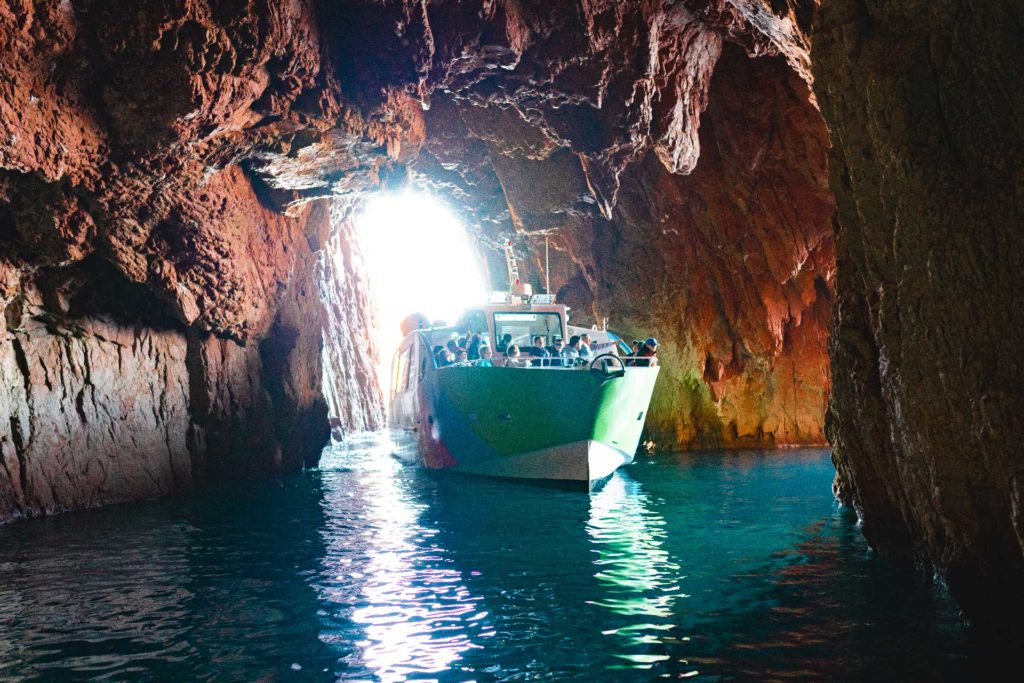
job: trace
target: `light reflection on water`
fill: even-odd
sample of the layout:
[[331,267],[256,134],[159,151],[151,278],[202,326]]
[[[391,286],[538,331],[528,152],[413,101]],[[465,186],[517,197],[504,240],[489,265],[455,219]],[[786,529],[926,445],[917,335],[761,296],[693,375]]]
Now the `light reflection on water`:
[[[325,599],[341,608],[340,614],[363,631],[358,652],[347,663],[368,668],[382,681],[401,681],[410,676],[442,673],[461,657],[459,653],[476,646],[472,639],[488,635],[474,625],[484,614],[478,611],[479,598],[472,595],[463,584],[460,571],[445,565],[444,551],[431,541],[437,532],[418,523],[425,504],[408,495],[403,487],[395,485],[396,467],[394,461],[375,462],[372,458],[379,450],[370,448],[360,476],[363,530],[367,530],[356,544],[362,549],[355,563],[351,555],[353,539],[329,522],[323,534],[326,549],[325,572],[334,575],[321,589]],[[351,503],[352,492],[344,488],[327,489],[323,506],[329,521],[333,510]],[[350,630],[322,634],[320,639],[327,643],[351,637]],[[338,466],[337,457],[324,462],[327,469]],[[357,594],[351,594],[356,580]]]
[[641,681],[664,678],[866,678],[934,678],[984,665],[992,654],[975,655],[947,599],[919,579],[901,574],[870,555],[850,514],[837,508],[830,493],[831,468],[826,451],[687,455],[637,462],[590,496],[499,481],[429,474],[389,458],[380,438],[367,438],[327,452],[320,469],[267,484],[237,486],[187,499],[132,505],[24,523],[0,529],[0,679],[77,677],[236,680]]
[[666,521],[648,508],[649,499],[638,483],[621,474],[612,479],[590,499],[590,518],[586,529],[593,542],[595,573],[604,596],[592,603],[609,610],[613,615],[625,617],[623,624],[603,631],[604,635],[614,635],[621,639],[625,651],[614,654],[635,668],[650,669],[655,663],[670,659],[668,654],[651,652],[650,648],[674,636],[674,610],[677,600],[687,597],[680,589],[680,583],[685,579],[678,564],[673,562],[664,546]]

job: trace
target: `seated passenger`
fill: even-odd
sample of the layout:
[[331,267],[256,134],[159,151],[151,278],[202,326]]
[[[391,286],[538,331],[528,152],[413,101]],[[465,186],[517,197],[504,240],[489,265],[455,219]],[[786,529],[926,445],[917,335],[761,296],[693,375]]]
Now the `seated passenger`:
[[467,364],[467,353],[465,349],[459,348],[456,352],[454,358],[454,362],[457,364]]
[[467,359],[474,362],[480,358],[480,349],[482,342],[482,338],[479,333],[475,333],[471,336],[467,350]]
[[454,339],[450,339],[446,344],[447,350],[453,354],[455,353],[458,347],[457,341]]
[[504,334],[501,339],[497,346],[498,353],[505,353],[508,347],[512,342],[512,334]]
[[628,366],[635,366],[637,361],[636,362],[636,358],[640,356],[640,352],[641,342],[635,339],[631,341],[631,351],[630,355],[625,364]]
[[548,352],[544,347],[532,346],[521,348],[522,355],[527,358],[529,365],[536,367],[544,367],[550,365],[550,361]]
[[492,367],[493,365],[492,361],[493,353],[489,346],[483,343],[479,348],[480,359],[477,364],[478,367]]
[[568,345],[562,349],[561,354],[564,366],[569,367],[575,366],[580,356],[579,350],[580,346],[580,337],[574,334],[570,339]]
[[444,367],[451,364],[453,357],[450,351],[444,347],[438,346],[434,355],[436,368]]
[[561,360],[561,357],[564,346],[563,340],[559,337],[555,337],[551,346],[547,347],[547,350],[552,359],[549,362],[551,366],[557,367],[561,367],[563,364]]
[[508,346],[505,352],[504,366],[509,367],[520,368],[529,367],[529,361],[525,359],[521,358],[518,345],[513,344]]

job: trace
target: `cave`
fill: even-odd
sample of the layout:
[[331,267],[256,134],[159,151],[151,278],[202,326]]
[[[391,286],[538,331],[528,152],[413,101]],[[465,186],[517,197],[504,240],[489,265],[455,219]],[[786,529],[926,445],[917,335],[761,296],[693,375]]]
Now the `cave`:
[[645,442],[658,451],[828,446],[835,469],[834,494],[856,517],[870,548],[895,566],[936,574],[971,624],[1016,632],[1024,602],[1024,503],[1020,277],[1024,264],[1020,154],[1024,106],[1017,76],[1024,65],[1020,7],[998,1],[982,11],[953,0],[927,6],[883,0],[486,1],[240,0],[12,2],[0,6],[0,397],[0,523],[197,491],[314,468],[331,440],[386,427],[384,365],[393,350],[380,332],[359,219],[377,196],[429,192],[465,224],[488,287],[504,287],[503,243],[510,240],[522,256],[524,281],[568,304],[581,325],[610,323],[628,337],[661,339],[662,370],[646,421]]

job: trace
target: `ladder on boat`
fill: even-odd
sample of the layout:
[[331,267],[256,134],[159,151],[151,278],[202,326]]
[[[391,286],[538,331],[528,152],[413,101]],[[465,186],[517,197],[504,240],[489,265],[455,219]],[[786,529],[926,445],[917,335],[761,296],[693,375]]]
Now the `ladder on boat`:
[[508,272],[510,290],[521,283],[518,269],[518,261],[515,256],[511,240],[506,240],[504,247],[505,253],[506,264]]

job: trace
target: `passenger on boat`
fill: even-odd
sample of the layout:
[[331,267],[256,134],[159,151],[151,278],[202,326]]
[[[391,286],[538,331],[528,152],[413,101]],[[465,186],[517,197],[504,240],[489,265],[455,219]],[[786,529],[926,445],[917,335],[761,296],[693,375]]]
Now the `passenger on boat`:
[[580,342],[578,346],[578,350],[580,358],[585,359],[589,359],[592,355],[590,334],[585,333],[580,336]]
[[455,339],[450,339],[446,344],[447,350],[454,354],[458,347],[457,340]]
[[563,364],[561,359],[564,342],[560,337],[555,337],[551,346],[547,347],[548,354],[552,358],[549,362],[552,367],[561,367]]
[[504,334],[501,339],[497,346],[498,353],[505,353],[508,348],[512,343],[512,334]]
[[480,349],[482,342],[482,336],[478,333],[472,333],[467,350],[467,359],[474,362],[480,358]]
[[529,367],[529,360],[521,358],[520,351],[518,345],[512,344],[506,348],[504,366],[507,367],[522,368]]
[[454,357],[455,364],[467,364],[467,354],[466,349],[460,347],[457,350]]
[[437,346],[436,345],[434,354],[436,367],[444,367],[449,365],[453,362],[454,358],[453,354],[445,347]]
[[492,359],[493,353],[490,347],[483,343],[479,348],[480,359],[477,363],[477,367],[492,367],[493,365]]
[[563,366],[568,367],[575,366],[580,356],[580,337],[577,335],[573,335],[569,340],[568,345],[563,348],[561,352]]
[[658,365],[658,361],[656,355],[658,347],[658,342],[656,338],[648,337],[645,341],[639,353],[640,358],[634,361],[634,366],[645,367],[652,367]]
[[536,335],[533,339],[534,345],[529,347],[525,347],[520,351],[525,355],[529,355],[532,359],[529,363],[534,367],[544,367],[550,365],[549,354],[543,344],[543,337]]

